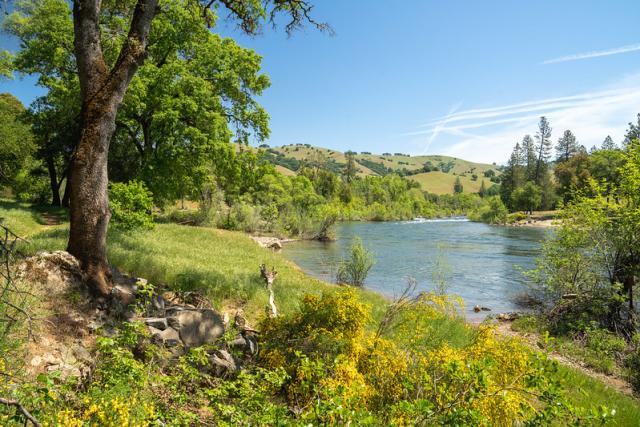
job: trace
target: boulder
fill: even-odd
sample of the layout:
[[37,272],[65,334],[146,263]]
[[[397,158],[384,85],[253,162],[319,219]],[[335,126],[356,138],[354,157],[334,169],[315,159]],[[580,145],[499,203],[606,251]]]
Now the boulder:
[[224,334],[224,324],[222,316],[214,310],[208,309],[196,309],[194,310],[186,310],[176,311],[174,315],[168,318],[169,325],[178,331],[181,341],[188,347],[195,347],[215,342],[220,337]]
[[177,330],[173,328],[169,327],[163,330],[155,329],[157,328],[149,327],[152,335],[152,340],[158,344],[162,344],[168,347],[178,346],[181,342],[180,336]]

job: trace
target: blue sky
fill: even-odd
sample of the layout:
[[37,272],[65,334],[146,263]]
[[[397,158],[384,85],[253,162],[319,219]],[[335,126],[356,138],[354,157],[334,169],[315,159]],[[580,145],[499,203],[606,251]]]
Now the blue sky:
[[[527,133],[534,134],[539,115],[548,115],[554,130],[554,141],[568,127],[586,147],[600,143],[608,134],[620,142],[628,124],[640,110],[640,34],[637,24],[640,14],[640,3],[633,0],[588,1],[449,1],[405,0],[401,2],[376,0],[316,0],[315,17],[331,24],[336,33],[333,37],[308,28],[287,38],[282,29],[265,28],[264,34],[252,38],[244,36],[222,20],[217,30],[264,55],[264,70],[272,78],[272,86],[260,100],[271,116],[271,145],[306,143],[343,150],[407,152],[414,154],[447,154],[471,160],[505,162],[513,145]],[[29,80],[0,84],[0,91],[10,91],[28,103],[37,93]]]

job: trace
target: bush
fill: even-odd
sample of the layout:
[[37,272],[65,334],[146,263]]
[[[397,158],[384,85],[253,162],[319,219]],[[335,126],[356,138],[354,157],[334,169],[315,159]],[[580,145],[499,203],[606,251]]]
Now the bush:
[[486,199],[486,203],[478,209],[471,212],[469,218],[475,221],[479,221],[491,224],[505,224],[507,221],[508,211],[506,207],[498,196],[493,196]]
[[152,229],[154,225],[152,212],[153,204],[153,195],[141,181],[131,181],[128,183],[111,183],[109,189],[109,200],[113,224],[117,227],[124,229],[143,228]]
[[528,219],[528,215],[522,212],[515,212],[517,213],[509,214],[507,218],[507,223],[511,224],[517,222],[522,221]]
[[232,230],[243,231],[251,233],[260,229],[261,221],[260,208],[256,206],[243,202],[239,202],[234,204],[229,210],[226,217],[221,224],[222,228]]
[[354,286],[362,286],[370,270],[375,262],[372,253],[365,248],[359,237],[356,237],[353,242],[350,248],[350,258],[342,261],[338,267],[337,282],[341,284],[348,284]]
[[332,231],[333,226],[338,219],[339,215],[338,209],[333,206],[327,205],[323,205],[314,212],[315,227],[314,238],[315,240],[326,241],[330,240],[334,237]]
[[40,204],[49,201],[51,197],[51,191],[49,178],[47,172],[39,161],[29,158],[23,166],[17,173],[13,179],[11,187],[17,200],[22,201],[36,203]]

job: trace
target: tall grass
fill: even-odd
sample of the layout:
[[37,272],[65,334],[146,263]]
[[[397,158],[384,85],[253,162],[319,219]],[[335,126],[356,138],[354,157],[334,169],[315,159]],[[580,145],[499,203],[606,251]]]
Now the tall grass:
[[365,280],[375,261],[372,253],[365,248],[360,238],[356,237],[351,244],[348,258],[342,261],[338,267],[337,278],[337,282],[341,284],[346,284],[354,286],[363,286]]

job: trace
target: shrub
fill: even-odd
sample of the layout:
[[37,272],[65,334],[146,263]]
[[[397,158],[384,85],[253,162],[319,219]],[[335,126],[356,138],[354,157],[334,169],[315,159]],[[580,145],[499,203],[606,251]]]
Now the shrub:
[[528,215],[522,212],[518,212],[510,214],[507,217],[507,223],[511,224],[517,222],[522,221],[528,219]]
[[469,214],[470,219],[491,224],[503,224],[507,223],[508,211],[506,207],[498,196],[493,196],[486,199],[486,203],[478,209]]
[[316,240],[325,241],[331,240],[333,238],[332,229],[333,226],[338,219],[339,215],[338,209],[336,207],[329,205],[323,205],[316,209],[313,215],[316,224],[313,238]]
[[337,282],[341,284],[348,284],[354,286],[362,286],[370,270],[375,262],[372,253],[365,248],[359,237],[356,237],[352,243],[350,250],[350,257],[347,259],[342,261],[338,267]]
[[141,181],[131,181],[128,183],[111,183],[109,189],[109,199],[113,222],[115,226],[123,229],[144,228],[150,229],[154,227],[152,212],[153,204],[153,195]]

